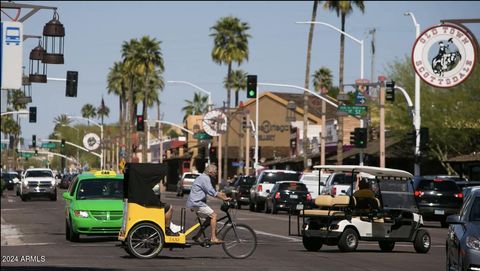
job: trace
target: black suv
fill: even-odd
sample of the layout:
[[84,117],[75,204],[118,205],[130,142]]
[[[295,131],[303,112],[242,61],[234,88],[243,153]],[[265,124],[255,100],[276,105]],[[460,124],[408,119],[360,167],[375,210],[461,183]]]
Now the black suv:
[[456,183],[455,180],[441,176],[421,176],[423,177],[416,178],[414,184],[414,193],[416,201],[418,205],[419,211],[425,221],[440,221],[442,226],[443,227],[447,227],[446,218],[447,216],[458,213],[463,203],[463,196],[462,191]]
[[255,176],[241,176],[239,177],[238,177],[233,185],[233,189],[234,188],[232,197],[235,203],[235,206],[239,209],[241,209],[241,205],[249,205],[250,201],[250,189],[255,183],[256,179]]

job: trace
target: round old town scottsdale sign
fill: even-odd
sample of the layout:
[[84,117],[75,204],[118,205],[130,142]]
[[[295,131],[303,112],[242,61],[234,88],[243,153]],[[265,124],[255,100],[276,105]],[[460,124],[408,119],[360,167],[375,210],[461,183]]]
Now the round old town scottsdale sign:
[[423,81],[435,87],[444,88],[449,88],[458,85],[468,78],[473,71],[476,61],[476,42],[466,31],[457,26],[449,24],[442,24],[430,28],[426,30],[417,38],[412,51],[412,60],[415,71]]

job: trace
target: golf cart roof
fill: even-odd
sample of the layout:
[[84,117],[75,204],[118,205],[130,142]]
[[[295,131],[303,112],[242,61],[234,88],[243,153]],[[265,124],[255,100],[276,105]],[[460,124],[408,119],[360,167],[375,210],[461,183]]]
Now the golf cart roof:
[[337,172],[360,172],[369,174],[380,177],[390,177],[409,178],[413,178],[413,175],[411,173],[401,170],[387,168],[373,167],[369,166],[349,165],[324,165],[322,166],[318,165],[313,167],[316,169],[320,169],[329,170]]

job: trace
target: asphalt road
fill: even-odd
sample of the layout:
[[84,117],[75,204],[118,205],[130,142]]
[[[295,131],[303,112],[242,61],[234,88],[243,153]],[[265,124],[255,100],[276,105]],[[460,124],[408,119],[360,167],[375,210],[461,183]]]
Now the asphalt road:
[[[209,248],[195,247],[185,249],[163,250],[157,258],[146,260],[132,258],[121,248],[117,246],[120,242],[114,237],[83,237],[77,244],[65,240],[64,201],[60,195],[64,191],[60,189],[58,201],[54,202],[44,199],[23,202],[11,191],[7,191],[1,199],[1,270],[43,270],[47,271],[74,270],[235,270],[349,270],[410,270],[443,270],[445,265],[445,247],[446,229],[441,229],[439,223],[427,223],[426,228],[432,236],[432,248],[428,254],[416,254],[412,243],[397,243],[392,253],[382,253],[376,242],[361,242],[356,253],[341,253],[336,246],[323,246],[319,252],[308,252],[304,249],[300,237],[288,236],[288,215],[281,213],[277,215],[250,212],[244,208],[235,212],[238,221],[249,225],[256,231],[259,243],[255,252],[251,257],[243,260],[232,259],[225,254],[220,245]],[[167,192],[162,195],[163,199],[174,206],[174,221],[179,224],[180,214],[179,210],[184,206],[186,198],[176,198],[174,193]],[[212,205],[219,210],[219,201],[211,200]],[[193,219],[193,213],[186,216]]]

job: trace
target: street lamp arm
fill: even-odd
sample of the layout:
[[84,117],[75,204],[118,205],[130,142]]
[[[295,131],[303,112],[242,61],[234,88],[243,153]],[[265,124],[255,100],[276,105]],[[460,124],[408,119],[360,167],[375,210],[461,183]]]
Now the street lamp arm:
[[341,33],[350,38],[356,42],[362,45],[363,41],[356,38],[338,28],[334,26],[324,22],[316,21],[305,21],[303,22],[295,22],[298,24],[319,24],[324,25],[333,29]]
[[12,114],[29,114],[29,111],[23,110],[19,111],[10,111],[1,113],[1,116]]
[[313,95],[328,103],[336,108],[338,108],[338,105],[322,96],[310,90],[299,86],[283,84],[269,83],[257,83],[257,85],[267,86],[271,86],[284,87],[294,88],[308,92]]
[[413,108],[413,104],[410,97],[405,89],[399,86],[395,86],[395,90],[396,89],[400,90],[403,95],[405,98],[409,107],[412,108]]
[[103,126],[98,123],[90,119],[78,116],[71,116],[67,115],[67,118],[72,119],[82,119],[94,124],[99,127],[102,128],[102,127]]
[[195,133],[183,127],[171,122],[165,121],[156,120],[156,122],[163,124],[168,124],[176,127],[188,133],[193,135]]
[[[70,145],[85,151],[86,152],[90,153],[97,156],[101,158],[101,154],[98,154],[87,149],[83,147],[67,141],[64,142],[69,145]],[[44,139],[46,140],[42,140],[42,142],[53,142],[60,143],[61,141],[62,140],[52,139]]]
[[185,81],[175,81],[171,80],[173,81],[167,81],[167,83],[175,83],[186,84],[195,88],[205,93],[210,96],[211,94],[211,92],[207,91],[196,85],[192,83]]
[[408,11],[403,14],[406,16],[410,16],[412,20],[415,27],[419,27],[419,24],[417,22],[415,17],[413,13],[409,11]]

